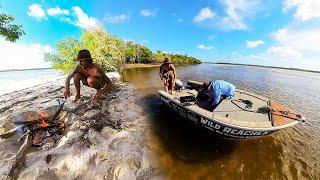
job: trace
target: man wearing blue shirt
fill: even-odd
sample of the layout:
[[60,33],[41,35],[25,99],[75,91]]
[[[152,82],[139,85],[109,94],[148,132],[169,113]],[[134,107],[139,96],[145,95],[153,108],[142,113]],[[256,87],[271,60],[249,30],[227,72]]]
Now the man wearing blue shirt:
[[211,111],[215,109],[217,107],[221,100],[225,99],[226,98],[230,98],[235,95],[234,94],[235,90],[235,86],[232,84],[223,80],[217,80],[213,82],[206,82],[203,84],[203,88],[209,92],[211,99],[212,97],[212,102],[210,105],[210,109]]

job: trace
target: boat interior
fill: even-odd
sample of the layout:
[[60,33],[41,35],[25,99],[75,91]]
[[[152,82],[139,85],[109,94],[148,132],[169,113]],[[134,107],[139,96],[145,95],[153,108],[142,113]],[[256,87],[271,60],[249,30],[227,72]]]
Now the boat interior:
[[[236,90],[233,97],[230,99],[227,98],[222,100],[216,108],[212,110],[209,109],[209,105],[211,100],[207,97],[201,91],[201,85],[203,84],[193,81],[189,81],[186,88],[177,89],[173,95],[173,99],[178,100],[182,105],[187,106],[191,110],[210,118],[212,118],[228,124],[239,126],[254,128],[269,128],[283,125],[291,123],[295,121],[299,116],[291,110],[274,101],[272,101],[264,97],[242,90]],[[278,112],[288,112],[285,117],[283,114]],[[275,109],[277,111],[270,111],[270,108]]]

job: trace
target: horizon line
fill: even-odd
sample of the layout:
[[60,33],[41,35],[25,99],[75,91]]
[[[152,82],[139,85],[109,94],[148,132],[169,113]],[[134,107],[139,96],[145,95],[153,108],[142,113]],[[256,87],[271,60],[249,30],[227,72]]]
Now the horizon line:
[[309,72],[316,73],[320,73],[320,70],[314,70],[304,69],[292,67],[288,67],[274,66],[261,65],[253,64],[248,64],[236,63],[220,62],[203,62],[201,63],[213,64],[230,65],[237,65],[244,66],[259,67],[268,68],[281,69],[297,71]]

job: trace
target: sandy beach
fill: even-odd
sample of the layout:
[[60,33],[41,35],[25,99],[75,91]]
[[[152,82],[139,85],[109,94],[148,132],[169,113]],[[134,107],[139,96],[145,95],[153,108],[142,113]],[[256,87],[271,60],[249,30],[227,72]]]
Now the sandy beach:
[[[11,173],[16,157],[18,151],[23,143],[18,141],[20,134],[4,139],[0,139],[0,153],[2,158],[0,161],[0,178],[3,179],[149,179],[153,177],[161,177],[158,165],[152,158],[152,153],[144,138],[144,133],[147,129],[148,125],[142,112],[142,108],[136,104],[135,94],[133,89],[129,84],[125,84],[119,81],[119,76],[109,75],[107,76],[113,76],[112,80],[115,86],[111,92],[103,96],[102,100],[92,102],[91,98],[95,90],[84,86],[81,90],[82,97],[79,102],[74,103],[68,98],[61,113],[60,120],[64,122],[66,126],[64,134],[53,144],[47,144],[41,147],[33,147],[27,150],[25,156],[25,161],[20,164],[15,170],[13,174]],[[57,99],[63,101],[62,96],[64,88],[64,79],[59,79],[48,83],[0,96],[0,135],[13,128],[12,122],[24,120],[31,114],[41,111],[45,111],[51,116],[58,108]],[[72,84],[71,92],[75,92]]]

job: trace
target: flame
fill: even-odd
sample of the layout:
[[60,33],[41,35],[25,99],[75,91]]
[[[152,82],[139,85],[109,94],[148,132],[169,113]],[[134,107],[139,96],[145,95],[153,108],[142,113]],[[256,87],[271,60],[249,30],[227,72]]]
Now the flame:
[[38,113],[37,111],[37,118],[35,119],[42,119],[39,123],[39,124],[41,127],[45,127],[49,126],[49,122],[46,120],[44,119],[47,118],[49,116],[48,113],[47,113],[43,111],[39,111]]
[[48,113],[44,112],[39,112],[37,113],[40,118],[47,118],[49,116]]
[[43,111],[39,112],[41,111],[37,112],[35,113],[37,114],[28,114],[28,116],[27,120],[30,121],[38,119],[43,119],[49,117],[49,114]]
[[39,124],[41,127],[45,127],[49,126],[49,123],[47,121],[43,120],[42,119],[39,123]]

